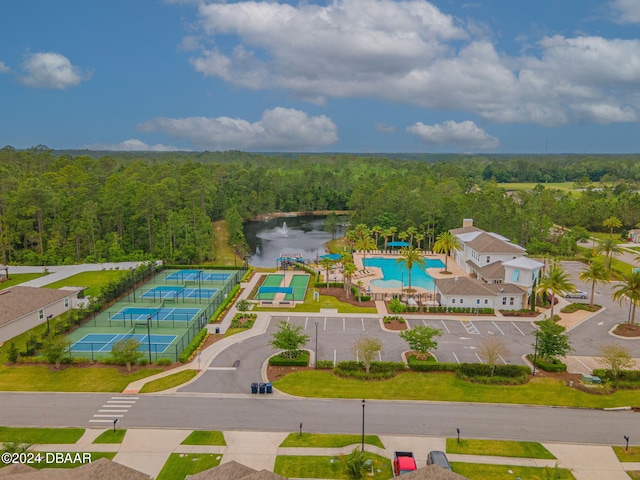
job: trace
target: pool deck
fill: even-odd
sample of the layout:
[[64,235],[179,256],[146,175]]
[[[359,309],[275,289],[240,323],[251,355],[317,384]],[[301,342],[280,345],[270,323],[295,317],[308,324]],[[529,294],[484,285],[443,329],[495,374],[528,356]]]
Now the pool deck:
[[[399,288],[386,288],[372,285],[370,281],[383,278],[381,269],[377,267],[366,267],[370,274],[361,276],[355,275],[352,280],[354,282],[361,281],[364,289],[369,292],[374,293],[397,293]],[[459,277],[465,277],[469,276],[459,267],[452,256],[447,259],[447,271],[451,273],[442,273],[442,267],[427,268],[427,272],[433,279]],[[354,252],[353,259],[359,271],[365,270],[363,263],[365,255]],[[365,258],[387,258],[396,259],[401,258],[400,255],[378,254],[367,253]],[[431,253],[423,257],[434,260],[439,260],[445,263],[445,255]],[[344,280],[341,270],[330,270],[330,278],[337,277],[339,282]],[[411,285],[417,294],[422,294],[431,293],[431,291],[423,288]]]

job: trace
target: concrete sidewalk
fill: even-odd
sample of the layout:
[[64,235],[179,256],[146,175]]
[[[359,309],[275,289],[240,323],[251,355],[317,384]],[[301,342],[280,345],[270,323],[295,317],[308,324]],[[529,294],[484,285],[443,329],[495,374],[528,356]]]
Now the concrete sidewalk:
[[[221,463],[235,461],[255,469],[273,471],[276,457],[280,455],[301,456],[336,456],[349,453],[361,444],[348,445],[340,448],[318,448],[280,447],[288,432],[265,432],[227,431],[223,432],[227,446],[180,445],[192,430],[142,429],[128,429],[122,444],[93,444],[94,439],[105,430],[101,429],[87,429],[84,435],[76,444],[54,445],[37,445],[33,448],[42,452],[117,452],[113,460],[157,478],[171,453],[222,455]],[[455,462],[534,467],[557,466],[570,469],[577,480],[628,480],[627,470],[640,469],[640,463],[621,464],[610,446],[544,443],[545,446],[558,460],[449,454],[450,461]],[[419,467],[425,465],[428,452],[432,450],[446,450],[446,438],[421,436],[379,435],[385,448],[365,444],[365,450],[391,459],[395,450],[413,451]]]

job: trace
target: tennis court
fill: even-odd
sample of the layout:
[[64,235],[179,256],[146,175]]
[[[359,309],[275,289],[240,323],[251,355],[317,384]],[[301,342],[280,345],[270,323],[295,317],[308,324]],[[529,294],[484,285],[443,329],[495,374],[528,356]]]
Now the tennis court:
[[141,299],[156,301],[165,300],[172,300],[180,298],[186,299],[190,298],[197,299],[210,299],[218,292],[218,288],[187,288],[183,286],[163,286],[156,286],[141,294]]
[[197,316],[201,309],[194,308],[152,308],[130,307],[126,307],[117,312],[109,314],[109,320],[142,321],[147,321],[150,316],[152,320],[164,321],[165,320],[189,322]]
[[138,350],[146,352],[150,350],[155,353],[164,353],[177,337],[176,335],[167,335],[151,334],[153,335],[131,333],[123,334],[94,334],[86,335],[71,346],[71,352],[90,352],[94,353],[103,352],[110,352],[114,344],[122,340],[134,339],[141,343]]
[[229,273],[215,272],[200,270],[178,270],[180,271],[172,272],[165,277],[165,281],[192,282],[202,281],[205,282],[225,282],[232,276]]

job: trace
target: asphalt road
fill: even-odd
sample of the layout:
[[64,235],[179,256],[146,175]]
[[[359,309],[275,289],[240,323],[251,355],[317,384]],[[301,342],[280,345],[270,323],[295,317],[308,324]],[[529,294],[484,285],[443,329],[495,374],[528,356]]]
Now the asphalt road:
[[[367,400],[365,410],[365,432],[375,434],[454,436],[457,427],[465,437],[603,444],[615,444],[620,442],[623,436],[635,432],[640,424],[640,416],[629,411],[608,412],[596,410],[477,404],[389,401]],[[305,432],[326,433],[360,433],[362,428],[362,400],[323,400],[276,397],[261,395],[222,398],[189,394],[128,396],[135,400],[128,412],[119,417],[118,428],[174,428],[216,430],[281,431],[297,431],[301,422]],[[97,427],[90,421],[93,414],[107,404],[114,395],[100,394],[78,394],[0,393],[0,424],[8,426]],[[127,398],[121,394],[117,398]]]

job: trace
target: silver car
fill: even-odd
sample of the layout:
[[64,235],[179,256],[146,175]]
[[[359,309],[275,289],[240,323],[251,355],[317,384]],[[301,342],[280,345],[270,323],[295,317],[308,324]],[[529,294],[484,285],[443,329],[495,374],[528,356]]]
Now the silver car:
[[577,290],[574,292],[563,292],[565,297],[568,298],[575,298],[586,299],[588,295],[587,294],[587,293],[581,290]]

